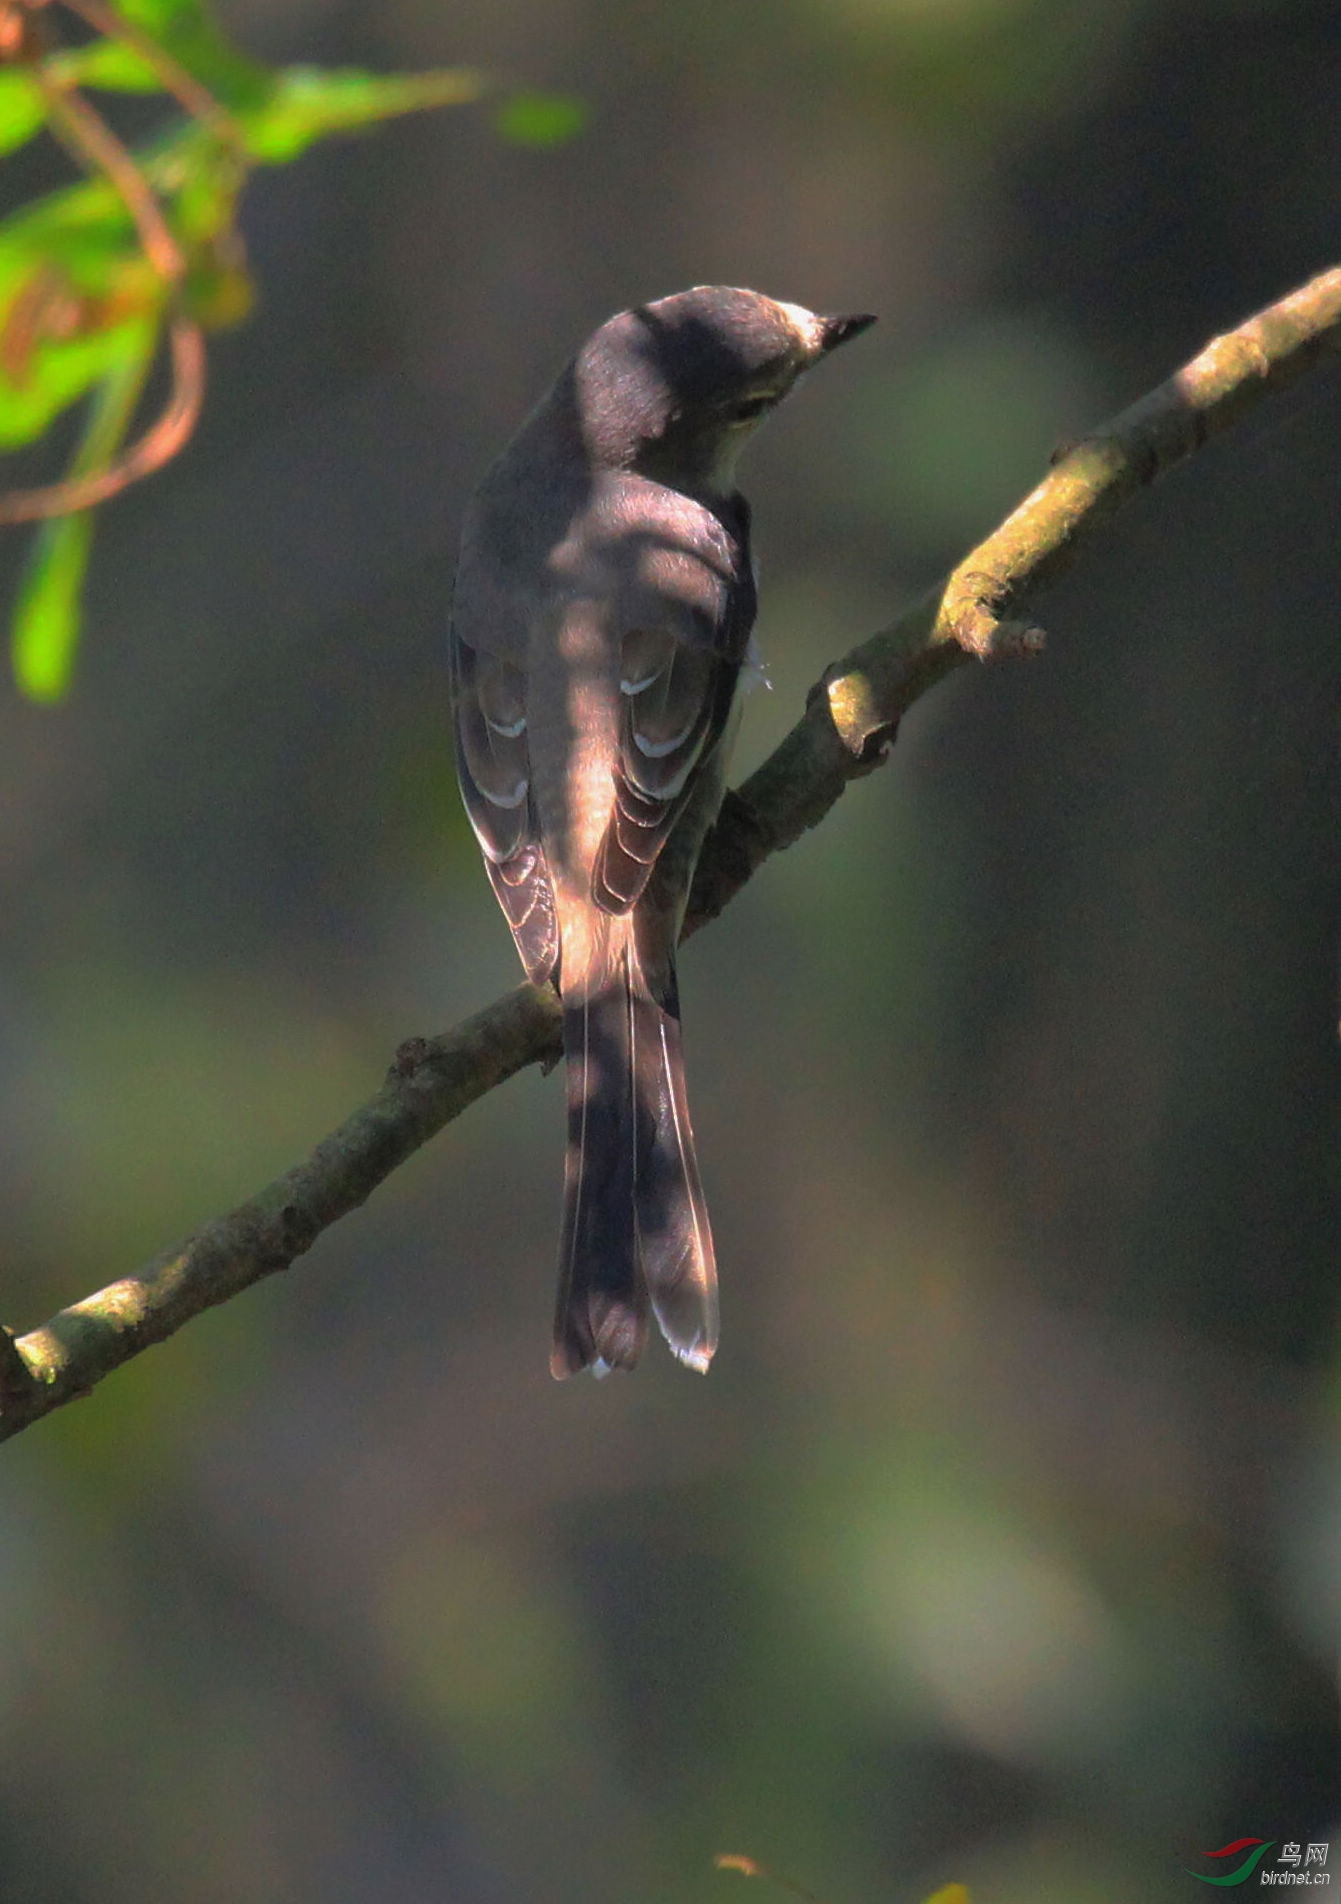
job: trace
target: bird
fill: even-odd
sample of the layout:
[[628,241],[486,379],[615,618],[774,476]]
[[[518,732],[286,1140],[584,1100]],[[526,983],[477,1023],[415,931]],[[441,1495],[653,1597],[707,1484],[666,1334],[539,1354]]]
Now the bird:
[[645,1348],[651,1314],[680,1362],[706,1372],[718,1342],[717,1267],[685,1088],[675,954],[695,865],[722,798],[742,676],[748,671],[757,601],[748,505],[736,487],[736,461],[754,431],[812,367],[875,321],[871,314],[827,316],[746,289],[703,285],[616,313],[590,335],[484,476],[465,511],[448,640],[457,767],[466,812],[528,978],[557,988],[562,1005],[567,1121],[557,1303],[550,1366],[555,1376],[633,1368]]

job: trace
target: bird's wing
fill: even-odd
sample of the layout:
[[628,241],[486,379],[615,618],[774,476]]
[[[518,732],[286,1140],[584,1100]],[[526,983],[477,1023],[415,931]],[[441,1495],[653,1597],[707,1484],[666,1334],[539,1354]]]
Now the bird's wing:
[[525,970],[534,983],[543,983],[553,976],[558,964],[559,939],[550,874],[537,826],[532,796],[524,669],[507,656],[470,645],[455,619],[449,636],[458,770],[466,811],[481,848],[491,883],[513,934]]
[[660,853],[688,799],[697,772],[718,744],[727,724],[755,613],[755,596],[748,549],[748,521],[743,500],[736,498],[729,532],[713,518],[705,534],[701,511],[691,546],[668,541],[643,551],[637,584],[628,593],[621,632],[619,750],[614,766],[614,804],[593,873],[593,896],[604,910],[626,913],[640,898]]

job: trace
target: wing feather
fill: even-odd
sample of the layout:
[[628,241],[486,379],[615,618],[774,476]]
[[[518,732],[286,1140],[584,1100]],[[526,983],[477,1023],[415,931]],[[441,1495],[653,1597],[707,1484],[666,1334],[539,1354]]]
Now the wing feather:
[[558,966],[559,938],[550,873],[535,818],[526,717],[526,674],[514,661],[471,647],[453,626],[450,643],[458,770],[466,811],[485,858],[486,869],[528,975],[537,984],[553,978]]
[[749,640],[755,609],[755,593],[748,548],[748,518],[742,499],[736,498],[731,538],[719,530],[719,543],[692,555],[682,550],[645,565],[661,578],[663,612],[659,615],[645,593],[620,641],[620,750],[614,768],[614,805],[594,868],[593,891],[597,904],[616,915],[630,911],[642,894],[658,857],[685,805],[696,773],[719,742],[726,727]]

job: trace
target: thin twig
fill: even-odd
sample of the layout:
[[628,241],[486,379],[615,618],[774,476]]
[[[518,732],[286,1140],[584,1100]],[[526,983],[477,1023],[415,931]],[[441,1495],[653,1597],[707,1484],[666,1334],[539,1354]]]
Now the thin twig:
[[718,1854],[713,1861],[716,1869],[736,1871],[745,1876],[759,1878],[781,1889],[802,1900],[802,1904],[825,1904],[823,1900],[814,1893],[792,1880],[777,1874],[753,1858],[739,1854]]
[[43,96],[53,129],[82,168],[108,179],[130,212],[146,256],[166,286],[175,286],[185,274],[185,259],[158,202],[134,158],[94,108],[74,89],[55,81],[40,61],[28,73]]
[[0,495],[0,527],[78,512],[106,501],[171,460],[189,440],[199,416],[204,397],[206,364],[204,331],[194,319],[179,313],[168,326],[173,383],[168,403],[150,428],[127,450],[101,470],[39,488]]
[[[727,800],[703,853],[686,932],[712,919],[766,859],[822,819],[849,781],[870,771],[886,755],[902,714],[935,683],[972,656],[1035,652],[1039,636],[1018,612],[1064,565],[1117,507],[1261,401],[1341,351],[1341,269],[1327,272],[1207,348],[1175,377],[1064,454],[1026,501],[933,592],[827,672],[812,691],[802,718],[763,765]],[[382,1089],[295,1169],[149,1266],[68,1308],[15,1344],[32,1379],[25,1393],[0,1400],[0,1439],[20,1431],[207,1309],[293,1261],[328,1226],[368,1197],[411,1153],[484,1093],[532,1063],[551,1063],[560,1051],[560,1013],[553,992],[523,985],[441,1038],[404,1044]]]
[[173,95],[189,114],[233,150],[245,167],[250,160],[244,131],[232,114],[150,35],[102,0],[64,0],[66,7],[107,38],[119,39],[135,51],[158,76],[167,92]]

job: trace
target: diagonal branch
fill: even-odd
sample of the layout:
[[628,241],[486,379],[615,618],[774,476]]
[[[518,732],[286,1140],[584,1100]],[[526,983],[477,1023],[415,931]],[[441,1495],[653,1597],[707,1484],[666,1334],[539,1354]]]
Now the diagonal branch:
[[[1209,346],[1181,371],[1091,435],[1059,452],[1052,470],[1002,525],[920,602],[832,667],[811,692],[803,716],[774,752],[726,802],[705,849],[691,899],[686,935],[716,916],[763,862],[821,820],[848,784],[884,759],[903,714],[922,694],[966,661],[1037,653],[1043,636],[1019,611],[1064,568],[1113,511],[1264,398],[1341,354],[1341,267],[1323,274]],[[292,1262],[330,1225],[359,1204],[417,1148],[485,1093],[530,1064],[554,1062],[561,1046],[558,1002],[549,990],[523,985],[437,1040],[411,1040],[401,1047],[384,1084],[300,1165],[145,1268],[62,1311],[43,1327],[16,1339],[0,1331],[0,1440],[90,1389],[107,1374],[206,1309]]]

